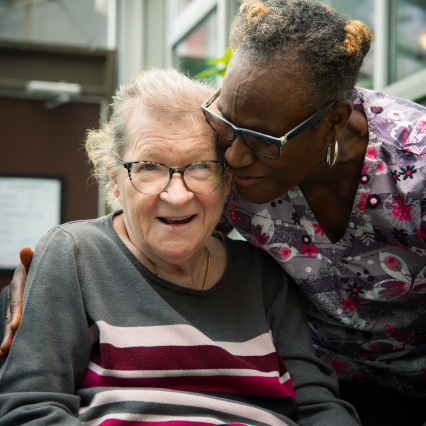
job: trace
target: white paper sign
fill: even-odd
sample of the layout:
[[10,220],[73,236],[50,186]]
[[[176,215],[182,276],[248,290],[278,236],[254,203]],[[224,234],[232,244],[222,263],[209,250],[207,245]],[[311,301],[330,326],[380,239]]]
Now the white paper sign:
[[24,246],[30,246],[33,250],[40,237],[44,234],[53,226],[60,224],[61,216],[61,180],[52,178],[0,177],[0,269],[15,269],[19,262],[19,250]]

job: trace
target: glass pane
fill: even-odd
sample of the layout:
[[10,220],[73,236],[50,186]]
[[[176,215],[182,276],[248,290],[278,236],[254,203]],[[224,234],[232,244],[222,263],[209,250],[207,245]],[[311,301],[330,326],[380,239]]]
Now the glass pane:
[[[374,35],[374,0],[359,0],[355,1],[351,0],[327,0],[323,2],[329,4],[332,8],[340,13],[346,15],[350,19],[355,19],[364,22],[370,29]],[[374,43],[374,37],[373,38],[373,43],[371,48],[364,61],[357,84],[362,87],[367,88],[373,88],[373,69]]]
[[0,40],[35,42],[50,44],[107,48],[108,8],[108,0],[63,0],[59,1],[39,0],[26,1],[20,0],[9,0],[0,7]]
[[208,60],[221,56],[222,52],[218,53],[217,34],[217,13],[214,9],[200,24],[181,41],[177,44],[173,50],[174,65],[183,71],[188,73],[192,77],[205,70],[214,66],[208,63]]
[[406,77],[426,67],[426,4],[425,0],[399,0],[397,7],[396,51],[396,74],[391,76],[393,81]]
[[177,0],[177,7],[179,12],[181,11],[191,3],[195,0]]

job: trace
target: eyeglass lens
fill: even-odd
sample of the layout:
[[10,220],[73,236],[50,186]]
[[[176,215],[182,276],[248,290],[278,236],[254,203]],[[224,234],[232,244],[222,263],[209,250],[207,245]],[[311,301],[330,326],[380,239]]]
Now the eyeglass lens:
[[[181,175],[185,185],[190,191],[200,194],[206,194],[214,191],[219,186],[223,173],[223,168],[220,163],[212,161],[201,161],[188,166],[181,171]],[[161,164],[148,162],[142,162],[138,163],[133,163],[131,167],[131,179],[134,186],[137,190],[147,195],[153,195],[162,192],[168,185],[171,178],[169,168]]]
[[[259,135],[246,131],[235,131],[232,126],[214,115],[208,111],[206,111],[205,116],[209,124],[216,133],[230,143],[240,134],[247,145],[255,152],[259,154],[274,158],[279,155],[279,149],[275,141],[273,141]],[[227,148],[229,144],[218,142],[225,148]]]

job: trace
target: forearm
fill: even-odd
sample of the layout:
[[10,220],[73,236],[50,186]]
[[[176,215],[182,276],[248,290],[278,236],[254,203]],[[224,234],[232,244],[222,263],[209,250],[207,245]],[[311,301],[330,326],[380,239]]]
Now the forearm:
[[[7,295],[8,287],[5,287],[1,290],[0,295],[0,342],[2,342],[4,337],[5,323],[7,320],[6,316],[7,314]],[[0,359],[0,369],[4,363],[4,359]]]

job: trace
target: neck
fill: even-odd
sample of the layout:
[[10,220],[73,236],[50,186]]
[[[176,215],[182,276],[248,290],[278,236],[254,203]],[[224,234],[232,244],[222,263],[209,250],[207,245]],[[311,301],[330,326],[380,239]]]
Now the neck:
[[[204,246],[204,254],[205,260],[201,259],[197,255],[198,261],[188,268],[182,268],[179,264],[179,266],[168,264],[167,263],[161,268],[149,258],[145,256],[153,272],[158,276],[174,283],[189,288],[206,290],[209,276],[211,260],[211,254],[208,248]],[[205,273],[202,273],[203,269]]]
[[365,116],[361,111],[353,110],[346,126],[338,141],[338,157],[335,163],[331,167],[325,162],[326,155],[324,151],[324,161],[320,169],[315,174],[310,176],[307,180],[298,184],[302,192],[307,198],[316,193],[324,191],[329,191],[339,198],[344,198],[352,195],[358,187],[361,173],[369,140],[368,137],[368,124]]
[[[163,263],[162,259],[156,258],[150,254],[150,258],[155,263],[159,273],[162,278],[181,286],[194,289],[202,289],[203,282],[207,264],[207,256],[204,248],[200,248],[194,256],[182,262],[167,263]],[[211,264],[206,289],[210,288],[215,285],[222,276],[225,271],[226,265],[226,255],[225,246],[221,240],[212,236],[206,242],[206,247],[211,251]],[[146,267],[151,270],[152,269],[147,257],[131,242],[124,221],[123,214],[113,216],[113,226],[117,234],[134,256]]]

